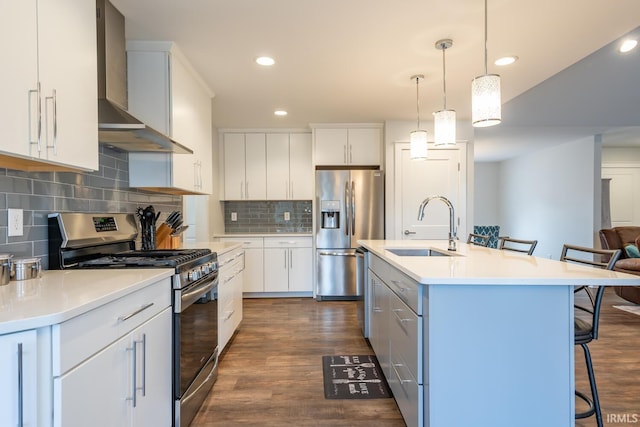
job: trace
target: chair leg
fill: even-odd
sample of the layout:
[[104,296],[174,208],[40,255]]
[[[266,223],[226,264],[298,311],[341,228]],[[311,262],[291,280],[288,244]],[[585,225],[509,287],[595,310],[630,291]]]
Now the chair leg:
[[599,400],[590,352],[586,344],[580,344],[584,352],[588,376],[589,378],[592,400],[582,393],[576,390],[575,394],[589,404],[590,408],[589,410],[583,413],[576,413],[576,418],[585,418],[595,414],[598,427],[603,427],[601,411]]

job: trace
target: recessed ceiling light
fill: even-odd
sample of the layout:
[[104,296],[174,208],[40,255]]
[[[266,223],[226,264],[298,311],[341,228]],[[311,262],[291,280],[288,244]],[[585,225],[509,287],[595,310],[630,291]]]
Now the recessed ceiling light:
[[275,60],[273,58],[265,56],[264,56],[256,58],[256,62],[257,64],[265,66],[271,66],[275,64]]
[[283,110],[278,110],[274,111],[274,113],[276,116],[286,116],[288,114],[287,111]]
[[620,52],[623,53],[629,52],[637,46],[638,41],[634,39],[626,39],[621,45],[619,49]]
[[512,64],[518,60],[518,56],[506,56],[496,60],[494,63],[499,66],[504,66]]

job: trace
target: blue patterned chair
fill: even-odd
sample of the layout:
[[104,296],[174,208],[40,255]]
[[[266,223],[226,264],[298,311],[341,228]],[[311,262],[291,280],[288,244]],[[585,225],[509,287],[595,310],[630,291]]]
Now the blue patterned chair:
[[490,237],[488,247],[493,248],[498,248],[498,238],[499,234],[500,226],[496,225],[484,226],[478,225],[474,225],[473,232],[475,234],[486,235]]

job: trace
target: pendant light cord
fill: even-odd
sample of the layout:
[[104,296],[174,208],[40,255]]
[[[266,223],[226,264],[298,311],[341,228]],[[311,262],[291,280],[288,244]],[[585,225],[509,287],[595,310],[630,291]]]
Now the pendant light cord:
[[443,92],[444,110],[448,109],[447,108],[446,95],[446,72],[445,57],[445,53],[446,49],[443,44],[442,54],[443,56]]
[[487,29],[488,25],[487,14],[487,0],[485,0],[484,3],[484,74],[486,75],[488,74],[487,67],[487,43],[488,33]]
[[416,96],[417,116],[417,130],[420,130],[420,119],[419,100],[419,76],[416,76]]

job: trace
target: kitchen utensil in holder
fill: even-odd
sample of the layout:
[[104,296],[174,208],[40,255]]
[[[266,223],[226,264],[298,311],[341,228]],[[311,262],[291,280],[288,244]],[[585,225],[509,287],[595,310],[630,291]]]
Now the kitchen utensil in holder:
[[157,216],[153,207],[151,205],[144,208],[138,208],[136,212],[141,224],[141,250],[152,250],[156,249],[156,227],[155,227]]

